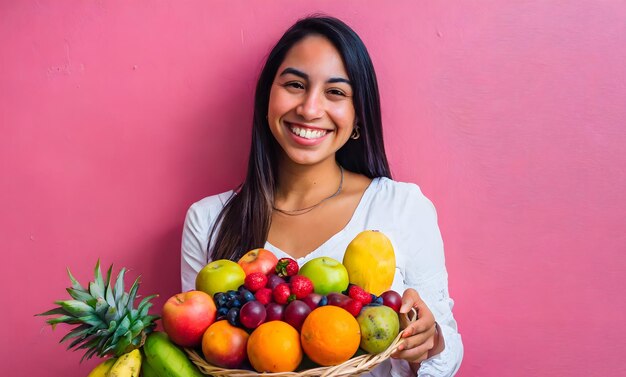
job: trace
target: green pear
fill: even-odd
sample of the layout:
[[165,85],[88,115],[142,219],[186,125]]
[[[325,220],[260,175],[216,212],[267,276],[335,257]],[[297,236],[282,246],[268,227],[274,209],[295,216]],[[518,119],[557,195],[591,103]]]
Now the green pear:
[[377,354],[386,350],[391,344],[399,333],[399,318],[397,313],[392,309],[387,306],[381,305],[376,306],[372,305],[363,307],[357,318],[361,332],[361,338],[360,347],[371,354]]

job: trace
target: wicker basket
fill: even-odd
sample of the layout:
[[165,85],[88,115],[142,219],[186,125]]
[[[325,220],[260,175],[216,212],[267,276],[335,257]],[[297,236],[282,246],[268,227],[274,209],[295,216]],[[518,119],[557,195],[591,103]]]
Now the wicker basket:
[[[262,373],[263,376],[289,377],[318,377],[316,376],[330,377],[357,376],[366,373],[371,370],[379,364],[389,358],[404,341],[401,337],[402,331],[394,340],[386,350],[376,355],[370,354],[366,354],[354,357],[339,365],[327,367],[321,367],[303,370],[298,372]],[[228,369],[214,366],[206,362],[203,357],[193,350],[185,349],[190,359],[199,369],[204,374],[217,377],[251,377],[258,376],[261,374],[253,370],[233,369]],[[413,310],[407,317],[408,322],[411,323],[417,319],[417,313]]]

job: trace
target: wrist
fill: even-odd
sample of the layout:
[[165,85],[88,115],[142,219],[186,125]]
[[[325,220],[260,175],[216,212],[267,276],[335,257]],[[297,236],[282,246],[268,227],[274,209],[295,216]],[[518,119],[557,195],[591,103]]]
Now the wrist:
[[445,344],[441,329],[437,322],[435,322],[435,331],[433,348],[430,350],[428,352],[427,358],[430,358],[439,354],[444,350],[445,346]]

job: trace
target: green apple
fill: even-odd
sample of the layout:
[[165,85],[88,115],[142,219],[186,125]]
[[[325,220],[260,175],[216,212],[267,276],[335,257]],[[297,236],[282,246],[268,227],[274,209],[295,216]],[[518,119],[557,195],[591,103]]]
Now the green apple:
[[360,347],[371,354],[377,354],[386,350],[391,344],[399,333],[399,319],[398,315],[394,310],[387,306],[381,305],[376,306],[364,306],[357,318],[361,332],[361,338]]
[[349,282],[349,277],[345,266],[335,259],[328,257],[319,257],[309,261],[302,266],[297,274],[308,277],[313,282],[314,292],[323,295],[333,292],[342,292],[347,289]]
[[245,273],[241,266],[235,262],[224,259],[220,259],[207,264],[199,273],[196,278],[196,289],[205,292],[212,296],[218,292],[225,292],[229,290],[236,290],[244,283],[245,277]]

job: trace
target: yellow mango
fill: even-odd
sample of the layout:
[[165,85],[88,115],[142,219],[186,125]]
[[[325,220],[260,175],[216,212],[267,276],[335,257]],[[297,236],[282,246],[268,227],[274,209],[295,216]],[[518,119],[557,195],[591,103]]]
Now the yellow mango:
[[395,254],[390,240],[382,232],[374,230],[367,230],[358,234],[349,244],[344,255],[343,264],[347,269],[350,283],[357,285],[378,296],[385,291],[390,289],[394,278],[396,265]]

